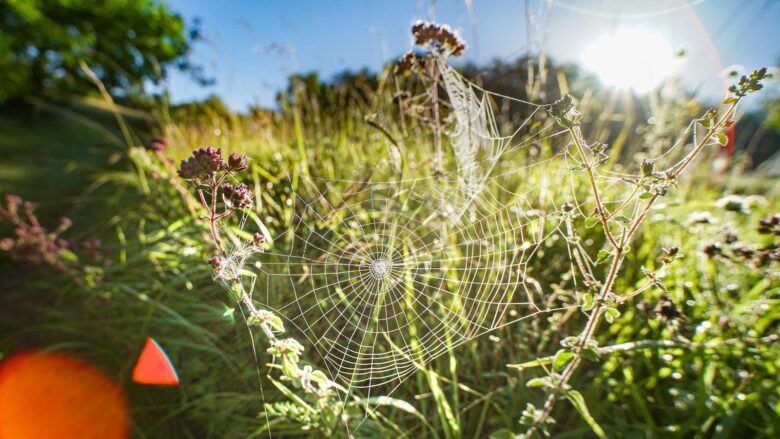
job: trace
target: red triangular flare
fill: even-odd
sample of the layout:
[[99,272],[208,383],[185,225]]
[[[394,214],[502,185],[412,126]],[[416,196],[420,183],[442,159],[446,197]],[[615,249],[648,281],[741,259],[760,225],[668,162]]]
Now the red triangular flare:
[[133,372],[133,380],[138,383],[156,385],[178,385],[179,381],[177,373],[172,363],[167,355],[157,342],[151,338],[147,338],[146,343],[142,352],[139,357]]

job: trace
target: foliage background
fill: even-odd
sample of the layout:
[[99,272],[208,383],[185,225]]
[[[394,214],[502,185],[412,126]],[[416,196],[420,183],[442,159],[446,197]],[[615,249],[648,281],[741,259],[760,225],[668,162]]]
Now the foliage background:
[[[271,361],[262,338],[255,338],[261,361],[257,362],[243,317],[222,289],[213,283],[206,260],[213,252],[172,169],[195,146],[210,145],[250,155],[249,181],[260,187],[304,168],[323,178],[336,178],[347,166],[360,170],[381,160],[387,139],[365,120],[372,115],[403,144],[410,163],[430,159],[430,132],[399,113],[389,71],[347,73],[327,82],[312,74],[292,75],[287,91],[278,96],[279,110],[255,108],[243,115],[230,112],[217,98],[172,107],[165,96],[143,96],[143,82],[164,75],[165,67],[190,67],[185,58],[192,39],[180,18],[156,2],[107,1],[99,9],[86,2],[4,0],[0,20],[0,64],[6,81],[0,86],[0,99],[9,100],[0,117],[0,193],[15,193],[40,204],[39,216],[52,228],[63,214],[74,220],[66,236],[74,241],[100,236],[109,267],[83,260],[90,272],[82,285],[47,267],[21,264],[4,255],[0,261],[0,354],[31,347],[65,351],[92,361],[124,386],[131,404],[135,437],[266,437],[264,403],[290,404],[290,396],[276,390],[263,367]],[[583,394],[590,414],[611,437],[775,437],[780,427],[780,386],[776,379],[780,358],[776,333],[780,312],[776,263],[760,270],[730,253],[738,244],[755,248],[772,244],[772,237],[757,233],[758,220],[776,211],[780,189],[765,159],[778,150],[778,103],[770,100],[765,107],[739,120],[735,153],[730,169],[714,174],[708,165],[722,153],[712,151],[641,230],[616,289],[629,292],[645,280],[639,267],[656,268],[662,249],[679,244],[683,257],[674,263],[664,283],[679,317],[672,320],[663,314],[663,291],[653,289],[622,308],[622,315],[598,334],[599,346],[619,346],[586,363],[571,384]],[[389,398],[367,402],[377,413],[366,418],[363,409],[351,407],[350,418],[360,437],[499,437],[524,431],[520,421],[527,402],[540,406],[545,395],[525,382],[546,375],[534,360],[555,354],[566,336],[577,334],[586,316],[574,313],[567,317],[531,319],[457,348],[423,368]],[[637,167],[637,156],[675,133],[705,109],[696,98],[670,80],[660,102],[629,95],[622,106],[609,107],[611,92],[570,66],[550,66],[550,78],[564,77],[572,95],[593,97],[583,109],[588,136],[609,140],[616,170]],[[171,355],[184,383],[176,388],[143,387],[130,383],[130,372],[144,338],[154,335]],[[512,63],[463,67],[464,73],[493,91],[532,100],[526,88],[528,58]],[[556,265],[566,261],[563,242],[551,243],[533,271],[547,293],[566,286]],[[591,437],[594,431],[571,405],[559,404],[551,430],[556,437]],[[318,418],[271,417],[273,436],[322,436]],[[290,195],[267,188],[259,193],[254,214],[265,216]],[[764,197],[743,209],[726,209],[717,202],[727,194]],[[80,69],[80,62],[88,64],[117,101],[108,104]],[[545,99],[553,100],[563,94],[560,80],[543,82]],[[501,123],[510,126],[523,118],[522,107],[503,110]],[[162,154],[148,149],[153,135],[164,136],[168,145]],[[670,123],[662,127],[647,124],[648,116],[666,114]],[[725,251],[710,258],[704,251],[717,241]],[[581,239],[599,241],[597,230],[584,228]],[[421,87],[412,80],[396,84],[413,92]],[[691,221],[705,211],[711,222]],[[530,158],[514,157],[518,166]]]

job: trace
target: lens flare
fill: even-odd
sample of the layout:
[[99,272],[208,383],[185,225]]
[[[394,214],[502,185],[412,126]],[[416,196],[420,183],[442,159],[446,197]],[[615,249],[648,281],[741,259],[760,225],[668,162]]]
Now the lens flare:
[[112,380],[96,369],[82,362],[60,354],[37,352],[29,352],[13,356],[0,364],[0,439],[54,439],[123,439],[129,437],[129,424],[123,392]]
[[658,34],[644,29],[623,28],[613,33],[604,35],[585,47],[582,56],[582,63],[585,68],[597,74],[600,80],[606,85],[621,88],[631,88],[640,93],[644,93],[656,87],[673,72],[676,62],[674,54],[666,40]]

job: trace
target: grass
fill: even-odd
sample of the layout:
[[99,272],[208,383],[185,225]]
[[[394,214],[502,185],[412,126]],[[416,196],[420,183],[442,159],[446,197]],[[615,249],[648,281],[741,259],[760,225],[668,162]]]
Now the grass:
[[[392,148],[399,149],[405,176],[426,177],[434,173],[430,127],[393,111],[392,94],[384,90],[368,103],[321,115],[306,95],[295,96],[290,107],[278,114],[170,121],[163,110],[157,118],[170,144],[163,158],[140,147],[127,148],[110,115],[82,109],[45,112],[46,117],[3,116],[0,120],[0,147],[3,155],[0,188],[42,203],[53,218],[67,212],[74,220],[73,236],[101,236],[114,263],[102,272],[103,282],[79,287],[45,269],[25,269],[24,277],[5,275],[17,290],[3,306],[15,311],[4,317],[0,353],[34,345],[76,354],[101,367],[128,391],[135,437],[267,437],[266,422],[274,436],[322,436],[324,430],[343,437],[345,428],[322,414],[341,410],[337,401],[304,417],[293,410],[322,402],[279,378],[262,336],[251,339],[239,308],[213,280],[206,260],[215,253],[212,244],[202,236],[208,225],[192,214],[198,203],[174,173],[166,158],[181,159],[195,146],[210,145],[246,154],[252,159],[244,180],[259,188],[253,213],[276,236],[281,234],[292,210],[286,203],[294,189],[305,193],[307,176],[333,180],[370,171],[377,180],[392,174]],[[639,227],[613,291],[623,295],[643,286],[647,278],[641,269],[658,270],[664,249],[678,244],[682,257],[670,263],[662,288],[652,288],[619,307],[620,315],[610,324],[603,323],[568,384],[575,390],[551,410],[556,424],[544,424],[557,437],[591,437],[600,430],[610,437],[774,437],[780,427],[780,390],[776,379],[780,356],[776,334],[780,313],[776,264],[762,271],[728,254],[725,232],[738,236],[737,243],[757,247],[772,239],[756,232],[757,223],[777,205],[777,187],[762,188],[769,198],[743,212],[727,211],[716,204],[725,192],[746,190],[739,180],[714,181],[700,162],[693,176],[681,181]],[[525,320],[448,350],[443,356],[424,364],[389,397],[363,399],[346,409],[356,437],[508,437],[529,427],[521,424],[529,403],[541,410],[548,394],[532,385],[563,367],[555,355],[586,324],[588,314],[578,310]],[[500,161],[501,170],[509,171],[546,158],[551,160],[544,172],[511,173],[504,183],[514,188],[534,186],[546,175],[550,198],[575,195],[592,209],[588,176],[557,155],[566,146],[561,136],[513,154]],[[556,293],[572,301],[582,301],[569,276],[571,259],[565,238],[547,241],[529,269],[545,297]],[[177,388],[144,387],[130,383],[130,371],[146,336],[153,336],[168,350],[183,383]],[[583,216],[572,223],[590,259],[598,259],[605,237]],[[588,132],[621,139],[623,130],[586,120]],[[622,200],[627,188],[613,185],[604,188],[604,200]],[[725,255],[707,258],[702,250],[713,241],[722,242]],[[698,211],[706,211],[717,222],[694,224],[687,219]],[[626,173],[637,165],[614,158],[613,169]],[[290,301],[291,289],[272,290],[280,302]],[[641,139],[633,139],[622,151],[641,151]],[[264,404],[273,402],[279,415],[264,417]],[[224,226],[227,235],[239,233],[235,219]],[[598,279],[606,272],[606,261],[592,267]],[[303,362],[319,360],[308,345]],[[411,336],[425,332],[420,324],[409,329]],[[543,196],[533,208],[551,208]],[[17,270],[9,261],[3,261],[3,271]],[[541,115],[534,130],[550,121]],[[379,115],[366,124],[365,114]],[[289,334],[304,340],[292,327]]]

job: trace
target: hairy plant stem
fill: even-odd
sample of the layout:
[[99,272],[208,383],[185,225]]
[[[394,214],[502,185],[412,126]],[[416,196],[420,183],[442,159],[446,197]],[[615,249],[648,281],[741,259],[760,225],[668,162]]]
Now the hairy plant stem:
[[[247,293],[243,291],[242,296],[242,300],[247,307],[251,315],[261,320],[262,314],[254,305],[251,299]],[[274,342],[277,338],[268,324],[260,320],[260,325],[261,329],[264,333],[270,342]]]
[[430,64],[431,64],[430,73],[432,80],[431,90],[433,118],[434,126],[433,125],[434,133],[435,165],[435,170],[438,179],[444,175],[443,164],[443,158],[441,144],[441,135],[439,115],[438,88],[438,76],[436,66],[437,62],[437,58],[433,57]]
[[[541,412],[535,419],[533,424],[526,434],[528,438],[543,424],[553,411],[561,390],[566,388],[574,373],[581,363],[581,353],[590,343],[600,321],[601,315],[608,306],[607,301],[626,255],[626,250],[633,237],[655,203],[662,195],[658,192],[649,198],[645,206],[633,219],[629,227],[623,231],[619,244],[611,235],[607,214],[603,206],[592,168],[581,142],[579,130],[572,127],[568,129],[577,148],[586,170],[597,207],[597,213],[603,225],[607,238],[612,245],[615,251],[611,261],[609,271],[599,292],[594,299],[594,306],[588,318],[584,328],[574,349],[575,355],[562,372],[560,378],[556,381],[555,388],[548,396]],[[732,103],[723,115],[707,132],[691,151],[680,161],[670,167],[665,173],[671,178],[676,178],[689,166],[698,155],[709,143],[712,138],[731,118],[735,112],[739,99]],[[629,200],[635,196],[638,191],[633,191]]]
[[612,234],[608,221],[608,214],[602,202],[600,194],[593,170],[593,165],[588,159],[580,139],[581,135],[578,127],[569,127],[568,130],[577,149],[587,174],[597,207],[596,212],[602,224],[606,236],[613,248],[617,249],[618,246]]
[[215,176],[212,176],[210,181],[207,186],[211,191],[211,203],[207,202],[202,188],[198,188],[198,193],[202,204],[208,213],[211,233],[215,244],[223,257],[227,257],[227,253],[224,248],[217,229],[219,220],[225,217],[229,212],[227,210],[221,214],[217,214],[217,194],[219,187],[225,178],[223,176],[218,182]]

